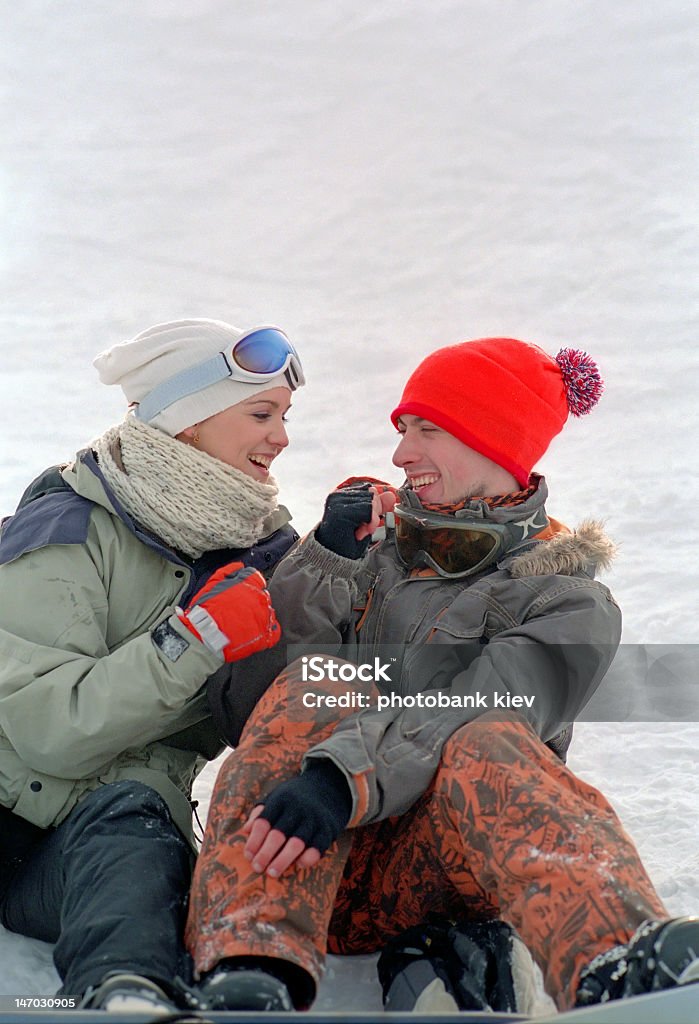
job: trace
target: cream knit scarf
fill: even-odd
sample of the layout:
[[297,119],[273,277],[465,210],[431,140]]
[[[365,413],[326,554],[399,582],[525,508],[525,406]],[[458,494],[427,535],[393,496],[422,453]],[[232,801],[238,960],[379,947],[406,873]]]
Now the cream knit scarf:
[[123,422],[111,428],[91,444],[104,477],[128,513],[167,544],[194,559],[207,551],[229,547],[242,548],[251,546],[263,535],[265,518],[277,508],[277,482],[260,483],[245,473],[142,422],[129,413]]

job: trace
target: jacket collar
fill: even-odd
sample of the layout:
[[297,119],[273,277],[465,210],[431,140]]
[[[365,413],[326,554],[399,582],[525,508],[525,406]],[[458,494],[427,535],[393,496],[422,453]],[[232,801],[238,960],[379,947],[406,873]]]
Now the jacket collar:
[[575,531],[571,532],[564,528],[554,533],[550,538],[538,539],[526,551],[512,555],[500,564],[515,578],[549,574],[572,575],[581,572],[591,576],[610,567],[616,554],[616,547],[606,533],[602,523],[596,520],[584,520]]

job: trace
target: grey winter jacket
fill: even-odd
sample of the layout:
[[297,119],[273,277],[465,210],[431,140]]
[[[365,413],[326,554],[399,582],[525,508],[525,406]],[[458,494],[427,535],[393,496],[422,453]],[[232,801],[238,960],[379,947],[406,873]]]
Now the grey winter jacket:
[[[85,451],[47,486],[36,486],[24,498],[16,514],[4,522],[0,536],[0,803],[41,828],[60,823],[85,793],[109,782],[130,778],[150,785],[164,797],[180,830],[192,840],[190,794],[195,773],[224,747],[208,713],[206,686],[208,678],[229,668],[184,628],[174,613],[175,605],[184,604],[213,569],[235,558],[262,569],[272,566],[295,539],[285,509],[269,527],[274,539],[246,551],[211,552],[212,564],[187,562],[132,521],[109,490],[91,452]],[[175,660],[153,642],[153,631],[165,622],[179,639]]]
[[[595,568],[608,566],[614,549],[598,523],[587,522],[575,533],[559,532],[550,539],[529,541],[509,552],[496,566],[466,579],[448,580],[422,570],[409,572],[398,559],[392,530],[358,562],[330,552],[310,534],[280,563],[270,587],[287,645],[324,645],[328,652],[344,644],[354,662],[369,662],[386,651],[386,645],[401,645],[399,679],[388,688],[404,696],[428,692],[463,697],[480,693],[492,709],[495,695],[528,698],[514,703],[546,742],[575,718],[601,682],[618,647],[621,631],[621,613],[607,587],[594,580]],[[341,721],[330,739],[312,748],[306,758],[329,758],[344,772],[353,794],[352,827],[404,812],[427,789],[439,762],[444,742],[457,728],[484,712],[480,707],[414,708],[373,706]],[[537,492],[523,505],[492,510],[476,499],[471,505],[485,520],[522,522],[542,508],[548,491],[542,477]]]

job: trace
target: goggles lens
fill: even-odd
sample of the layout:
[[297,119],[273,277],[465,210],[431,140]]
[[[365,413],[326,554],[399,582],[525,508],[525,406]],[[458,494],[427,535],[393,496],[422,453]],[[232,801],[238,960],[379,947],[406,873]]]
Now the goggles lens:
[[262,375],[279,373],[286,367],[293,357],[298,358],[297,354],[290,341],[280,330],[272,328],[263,328],[254,331],[237,342],[232,351],[232,358],[237,366],[248,373]]
[[435,569],[440,575],[457,577],[467,575],[491,563],[498,553],[502,539],[500,532],[492,528],[462,524],[456,521],[447,526],[431,524],[404,514],[397,506],[394,510],[396,546],[399,556],[408,568],[421,563]]
[[277,328],[257,328],[244,336],[227,352],[220,352],[214,356],[184,370],[159,384],[141,400],[137,407],[136,416],[143,421],[149,422],[162,411],[178,401],[228,378],[245,382],[259,383],[272,378],[284,372],[289,387],[292,391],[305,383],[302,367],[295,349],[284,333]]

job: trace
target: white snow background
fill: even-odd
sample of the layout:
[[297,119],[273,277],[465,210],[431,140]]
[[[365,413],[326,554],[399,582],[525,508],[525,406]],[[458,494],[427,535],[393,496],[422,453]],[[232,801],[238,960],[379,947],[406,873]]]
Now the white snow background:
[[[240,0],[25,0],[3,5],[0,164],[0,376],[0,514],[10,514],[26,484],[47,465],[63,460],[122,416],[122,393],[100,386],[90,362],[99,351],[159,321],[192,315],[283,326],[299,348],[308,379],[291,412],[291,445],[274,469],[301,532],[316,522],[327,490],[358,471],[400,481],[390,461],[396,438],[388,417],[409,371],[434,347],[486,334],[508,334],[538,343],[554,354],[561,345],[586,348],[600,363],[608,388],[592,416],[569,423],[541,464],[551,487],[550,512],[572,526],[588,515],[603,517],[621,552],[606,580],[623,606],[627,643],[699,643],[695,595],[699,563],[696,456],[699,440],[697,179],[698,7],[683,0],[430,0],[244,2]],[[579,725],[570,764],[613,799],[671,913],[699,912],[698,723]],[[58,986],[49,945],[1,933],[0,993],[51,994]],[[318,1008],[373,1009],[381,1006],[371,957],[332,962]],[[204,805],[214,776],[208,769],[197,788]]]

